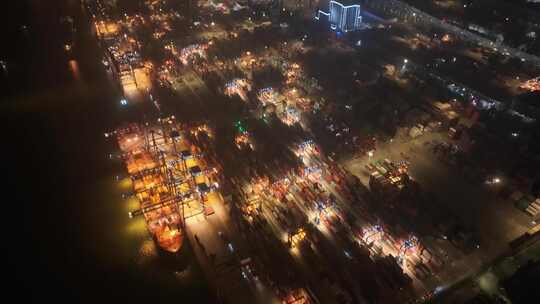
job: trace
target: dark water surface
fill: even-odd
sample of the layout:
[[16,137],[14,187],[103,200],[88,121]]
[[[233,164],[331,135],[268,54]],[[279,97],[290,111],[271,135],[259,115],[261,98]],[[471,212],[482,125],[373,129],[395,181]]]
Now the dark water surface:
[[[178,301],[184,303],[209,303],[209,292],[199,267],[195,262],[188,244],[184,247],[180,262],[172,267],[159,258],[142,220],[128,220],[127,211],[136,207],[136,202],[121,200],[120,195],[129,185],[114,181],[113,176],[122,172],[120,163],[107,159],[113,146],[104,139],[103,133],[124,121],[140,117],[140,109],[124,109],[120,107],[118,89],[103,70],[96,42],[90,35],[87,22],[81,14],[78,1],[15,1],[14,9],[2,10],[2,29],[5,33],[0,51],[0,59],[8,62],[8,74],[1,75],[0,118],[3,136],[2,155],[2,202],[4,206],[2,221],[4,265],[13,275],[7,277],[8,284],[2,289],[14,292],[20,303],[52,300],[56,302],[149,302]],[[64,51],[59,18],[68,14],[74,16],[77,30],[75,41],[74,60],[70,62]]]

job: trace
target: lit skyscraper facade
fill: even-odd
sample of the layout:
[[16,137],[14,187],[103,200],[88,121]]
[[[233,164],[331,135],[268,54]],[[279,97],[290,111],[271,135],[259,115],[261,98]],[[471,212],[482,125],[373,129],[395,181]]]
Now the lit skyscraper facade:
[[327,13],[320,11],[317,14],[316,19],[319,19],[320,14],[327,15],[332,29],[341,31],[345,32],[352,31],[360,29],[362,20],[361,13],[360,5],[358,4],[345,5],[341,3],[334,0],[329,1],[329,12]]

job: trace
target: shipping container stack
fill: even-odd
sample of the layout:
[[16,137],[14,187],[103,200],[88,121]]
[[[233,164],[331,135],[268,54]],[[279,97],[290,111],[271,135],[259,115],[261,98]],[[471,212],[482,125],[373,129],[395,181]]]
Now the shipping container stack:
[[407,173],[408,167],[406,162],[394,163],[387,159],[383,161],[379,161],[366,166],[371,173],[370,176],[369,184],[371,192],[377,196],[381,200],[385,202],[394,202],[403,188],[405,179],[404,177]]
[[540,198],[536,198],[531,195],[525,195],[519,191],[515,191],[510,197],[513,202],[515,207],[520,210],[526,213],[530,216],[536,218],[540,216]]

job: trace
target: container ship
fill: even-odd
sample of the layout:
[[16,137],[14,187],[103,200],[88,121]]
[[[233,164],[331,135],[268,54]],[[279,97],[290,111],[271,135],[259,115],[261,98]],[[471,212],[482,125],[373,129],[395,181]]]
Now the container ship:
[[173,116],[159,119],[157,124],[151,125],[130,124],[115,131],[117,140],[127,172],[132,180],[133,192],[139,203],[139,209],[129,213],[130,217],[139,216],[144,216],[149,231],[159,248],[167,252],[174,253],[181,249],[184,239],[184,225],[187,218],[199,215],[205,216],[212,212],[211,208],[207,206],[208,198],[218,187],[216,180],[216,170],[208,168],[199,148],[192,144],[192,130],[177,123]]

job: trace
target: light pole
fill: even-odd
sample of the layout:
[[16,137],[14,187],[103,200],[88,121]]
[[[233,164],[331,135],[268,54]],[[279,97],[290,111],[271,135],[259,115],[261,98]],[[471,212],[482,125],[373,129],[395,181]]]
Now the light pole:
[[400,71],[401,75],[406,69],[407,63],[408,63],[408,59],[406,57],[403,61],[403,64]]

